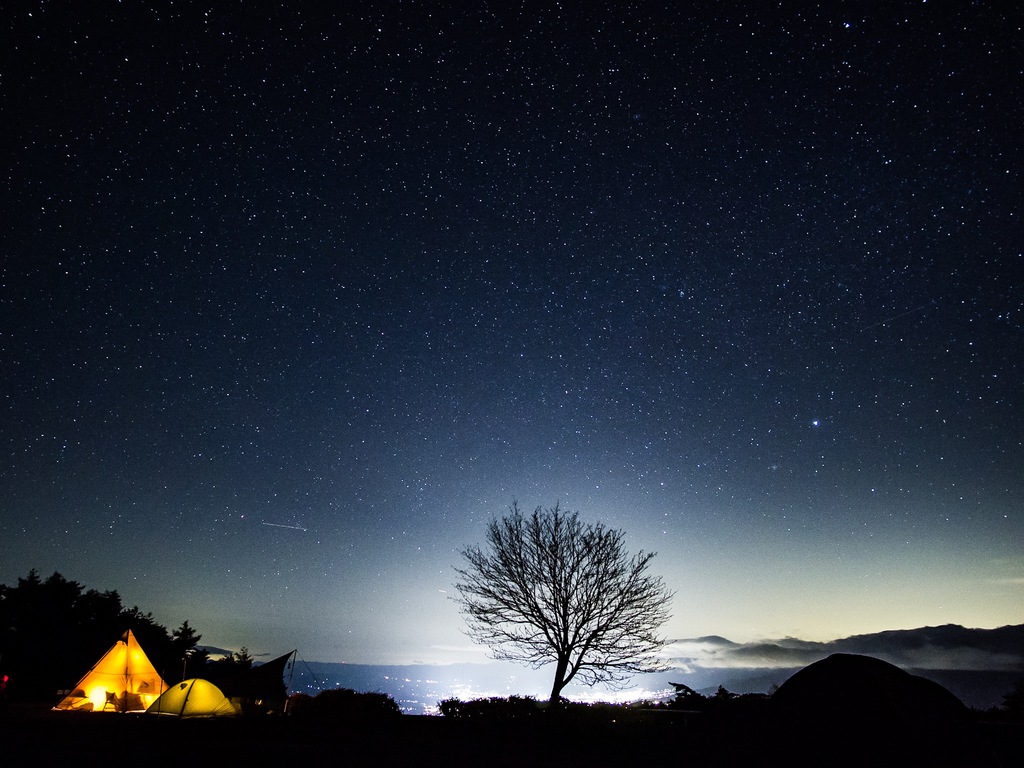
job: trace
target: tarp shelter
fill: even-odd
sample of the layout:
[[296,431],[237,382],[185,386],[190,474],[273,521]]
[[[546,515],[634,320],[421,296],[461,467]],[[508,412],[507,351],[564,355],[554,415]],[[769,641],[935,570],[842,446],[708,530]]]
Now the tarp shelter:
[[242,670],[231,670],[221,675],[214,664],[209,677],[231,700],[240,703],[246,713],[262,712],[280,712],[284,710],[287,698],[287,690],[284,679],[286,669],[296,652],[292,651],[284,655],[263,664]]
[[218,687],[209,681],[197,678],[192,678],[172,686],[153,702],[147,710],[147,714],[169,715],[179,717],[210,717],[233,716],[239,714],[238,707],[228,699]]
[[88,711],[140,712],[146,710],[167,687],[142,649],[132,632],[128,630],[95,664],[60,703],[56,705],[55,710]]

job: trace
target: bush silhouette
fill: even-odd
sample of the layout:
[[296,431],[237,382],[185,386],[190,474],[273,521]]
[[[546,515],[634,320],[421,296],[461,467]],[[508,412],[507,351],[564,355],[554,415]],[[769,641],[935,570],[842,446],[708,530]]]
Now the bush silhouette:
[[401,711],[395,700],[386,694],[375,692],[357,692],[351,689],[334,689],[320,692],[315,698],[299,694],[291,698],[291,710],[293,717],[321,721],[377,722],[394,720],[402,715]]
[[468,718],[497,720],[512,719],[520,719],[534,716],[540,712],[538,702],[532,697],[511,696],[507,698],[494,697],[464,701],[453,698],[439,702],[439,708],[443,716],[453,718]]
[[532,697],[513,696],[507,698],[494,697],[464,701],[452,698],[439,702],[439,709],[442,715],[449,718],[474,719],[479,721],[521,719],[531,718],[562,723],[577,722],[591,723],[632,721],[641,718],[643,708],[651,706],[649,702],[634,704],[620,704],[599,702],[591,703],[580,703],[563,700],[558,707],[550,707],[547,702],[539,702]]

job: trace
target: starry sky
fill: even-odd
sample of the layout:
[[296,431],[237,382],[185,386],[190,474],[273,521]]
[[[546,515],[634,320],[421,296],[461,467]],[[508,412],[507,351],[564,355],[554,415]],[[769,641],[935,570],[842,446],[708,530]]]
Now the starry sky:
[[360,3],[116,2],[12,2],[2,12],[0,130],[0,582],[11,584],[34,568],[119,594],[170,628],[187,619],[210,644],[275,655],[297,647],[304,658],[372,664],[482,660],[451,598],[459,552],[510,506],[563,506],[625,531],[629,548],[658,552],[652,567],[676,594],[666,637],[827,638],[950,622],[986,628],[1024,622],[1024,260],[1021,253],[1021,12],[1008,3],[752,3],[364,2]]

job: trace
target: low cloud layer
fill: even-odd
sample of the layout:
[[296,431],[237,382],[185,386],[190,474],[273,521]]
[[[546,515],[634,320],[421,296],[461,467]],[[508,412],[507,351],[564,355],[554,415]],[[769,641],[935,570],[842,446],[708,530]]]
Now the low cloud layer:
[[851,637],[828,642],[813,642],[792,638],[739,644],[720,637],[673,640],[665,650],[671,664],[683,670],[695,669],[792,668],[805,666],[834,653],[850,653],[874,656],[906,669],[930,669],[984,671],[1024,671],[1024,624],[989,630],[964,628],[956,625],[900,630]]

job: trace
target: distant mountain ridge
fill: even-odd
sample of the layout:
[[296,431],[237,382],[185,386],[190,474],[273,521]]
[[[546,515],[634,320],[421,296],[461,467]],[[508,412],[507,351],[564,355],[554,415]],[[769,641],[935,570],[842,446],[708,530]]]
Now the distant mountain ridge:
[[837,645],[847,647],[874,647],[885,645],[906,649],[916,649],[927,646],[946,648],[973,648],[1007,656],[1024,657],[1024,625],[1010,625],[992,629],[966,628],[956,623],[938,626],[906,630],[890,630],[872,634],[852,636],[843,640],[835,641]]
[[795,638],[759,641],[741,644],[716,636],[671,641],[668,646],[672,660],[683,665],[696,665],[704,667],[779,667],[802,666],[838,652],[876,656],[904,668],[1014,672],[1024,673],[1024,624],[988,629],[967,628],[954,624],[900,630],[891,630],[853,636],[825,642],[808,641]]

